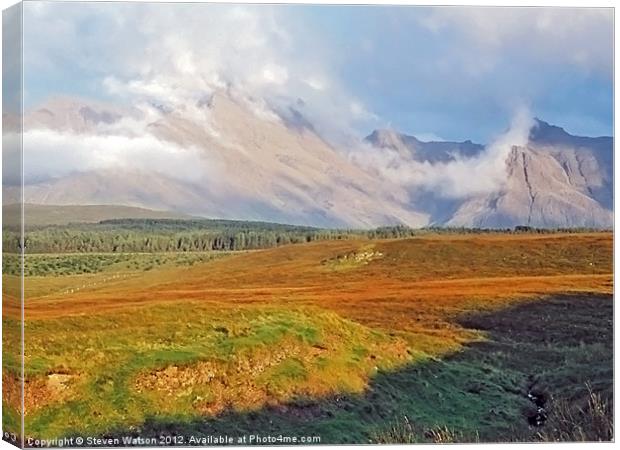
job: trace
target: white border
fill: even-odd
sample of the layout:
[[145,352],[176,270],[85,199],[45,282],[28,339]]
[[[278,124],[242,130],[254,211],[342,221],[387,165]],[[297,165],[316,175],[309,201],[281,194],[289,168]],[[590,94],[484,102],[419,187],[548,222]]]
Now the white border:
[[[544,6],[567,7],[615,7],[615,1],[604,1],[546,0],[542,2],[528,1],[477,0],[473,2],[461,0],[435,1],[421,1],[393,0],[389,1],[377,0],[373,2],[361,0],[320,0],[306,1],[294,0],[284,1],[246,0],[238,3],[270,3],[277,4],[281,3],[304,4],[359,4],[440,6],[444,5],[465,6]],[[581,449],[594,444],[570,443],[527,443],[525,444],[454,444],[472,447],[482,446],[491,450],[512,446],[530,447],[544,445],[552,445],[554,449]],[[616,156],[616,139],[618,132],[615,116],[618,94],[616,89],[618,78],[614,63],[614,154]],[[614,293],[615,285],[616,269],[620,260],[618,249],[618,242],[614,237]],[[183,3],[183,0],[131,0],[136,2]],[[618,388],[614,385],[614,396],[615,414],[614,423],[617,423]],[[0,8],[5,9],[19,2],[14,0],[0,0]],[[617,211],[618,186],[614,175],[614,211]],[[407,445],[385,445],[380,448],[393,449],[406,449],[412,447]],[[614,174],[619,174],[620,158],[614,158]],[[617,36],[614,32],[614,62],[618,55]],[[16,448],[5,442],[0,440],[0,450]],[[614,327],[618,322],[619,308],[614,307]],[[614,378],[618,372],[619,364],[618,359],[614,357]],[[318,445],[312,448],[328,450],[337,446]],[[619,342],[618,335],[614,332],[614,355]],[[211,3],[236,3],[226,0],[211,0]],[[614,215],[614,229],[618,229],[618,215]],[[596,445],[608,448],[615,443],[601,443]],[[294,449],[298,447],[286,446],[278,446],[279,449]],[[417,444],[425,447],[438,444]],[[3,219],[0,214],[0,228]],[[78,0],[82,1],[98,1],[96,0]],[[160,446],[153,449],[161,450]],[[122,0],[106,0],[110,1],[124,1]],[[0,59],[2,50],[0,46]],[[0,122],[0,135],[2,130]],[[0,161],[0,174],[1,172],[1,159]],[[1,102],[1,91],[0,93],[0,106]]]

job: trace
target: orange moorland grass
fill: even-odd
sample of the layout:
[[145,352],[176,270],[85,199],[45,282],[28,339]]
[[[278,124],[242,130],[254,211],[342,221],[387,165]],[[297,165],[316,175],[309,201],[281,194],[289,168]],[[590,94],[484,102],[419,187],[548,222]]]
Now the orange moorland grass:
[[[450,322],[454,315],[469,310],[505,307],[512,302],[560,292],[585,292],[610,293],[612,289],[612,233],[584,233],[580,234],[432,235],[417,238],[373,241],[355,240],[315,242],[240,254],[190,268],[167,268],[97,285],[71,294],[31,295],[25,300],[26,319],[43,319],[69,315],[92,314],[156,304],[175,304],[186,302],[215,305],[264,304],[288,307],[313,306],[331,310],[363,324],[392,332],[399,331],[437,336],[451,349],[473,335]],[[5,313],[16,315],[19,306],[15,299],[5,296]],[[31,292],[37,292],[36,283],[46,285],[49,279],[33,279]],[[359,253],[368,256],[357,261]]]
[[[372,353],[386,355],[385,370],[407,362],[402,354],[439,356],[458,350],[464,343],[484,337],[455,323],[454,317],[469,311],[506,307],[513,303],[551,294],[569,292],[610,293],[612,289],[612,233],[585,234],[436,236],[391,240],[351,240],[315,242],[233,255],[189,268],[166,267],[112,280],[101,275],[61,277],[57,290],[50,288],[50,277],[28,277],[25,305],[27,344],[29,356],[38,356],[42,368],[50,364],[44,348],[49,343],[46,322],[67,328],[53,338],[60,349],[62,336],[83,335],[83,339],[117,348],[116,339],[129,340],[138,352],[147,352],[154,341],[175,348],[173,358],[168,350],[159,357],[159,369],[143,371],[154,363],[120,354],[97,354],[101,365],[81,368],[83,377],[91,370],[93,379],[113,382],[97,395],[120,399],[117,389],[133,403],[121,407],[138,422],[146,401],[162,407],[171,404],[165,393],[173,387],[194,393],[186,409],[205,413],[216,412],[236,398],[241,407],[256,406],[274,399],[283,400],[302,391],[324,395],[338,388],[336,382],[352,357],[359,358],[359,382],[348,389],[361,390],[376,363],[370,357]],[[202,388],[175,385],[185,378],[190,386],[198,378],[237,377],[235,373],[192,359],[213,349],[211,341],[196,341],[203,334],[192,325],[203,326],[204,317],[229,317],[223,328],[230,329],[236,317],[257,317],[256,332],[262,334],[262,316],[277,330],[282,319],[303,335],[308,329],[321,330],[319,310],[332,314],[323,317],[359,340],[359,345],[342,342],[333,328],[319,331],[334,344],[329,353],[340,354],[341,362],[325,367],[304,360],[302,356],[314,347],[311,341],[291,346],[290,353],[263,370],[270,374],[263,388],[256,387],[266,375],[258,372],[244,392],[229,391],[225,382],[220,389],[202,393]],[[34,430],[46,423],[45,406],[56,388],[33,370],[28,391],[31,412],[38,409],[42,415],[28,417]],[[47,377],[62,377],[81,364],[79,354],[59,353],[56,357],[78,359],[52,365],[57,368]],[[3,300],[5,317],[19,317],[19,301],[7,294]],[[116,357],[129,358],[126,364],[136,372],[108,373]],[[255,346],[238,361],[263,359],[260,346]],[[89,377],[79,383],[86,392],[95,387]],[[67,295],[67,283],[75,283],[83,287]],[[288,383],[273,385],[281,369]],[[362,348],[366,343],[382,350],[370,353]],[[60,410],[53,410],[67,421],[76,420]],[[92,430],[103,430],[97,418],[93,418]],[[66,396],[65,383],[52,379]],[[172,362],[165,364],[169,361],[186,360],[185,367]],[[57,432],[62,431],[62,420],[56,420]],[[111,409],[106,417],[114,423],[114,415]],[[100,417],[108,407],[102,400]],[[126,393],[128,382],[135,394]],[[278,316],[289,310],[293,316]],[[314,366],[309,372],[300,369]],[[154,327],[151,332],[142,325]]]
[[[401,307],[412,310],[445,309],[451,312],[460,308],[483,307],[490,302],[504,304],[504,300],[560,292],[612,292],[612,233],[529,235],[427,236],[413,239],[370,241],[354,240],[314,242],[234,255],[202,265],[185,268],[168,268],[96,285],[71,294],[55,293],[37,296],[36,284],[48,285],[49,278],[29,279],[30,293],[26,298],[26,318],[38,319],[86,313],[94,314],[112,309],[171,302],[192,301],[223,303],[280,303],[307,304],[340,310],[351,308],[357,311],[357,318],[367,312],[369,321],[376,318],[372,305],[383,311],[388,303],[391,310]],[[345,255],[354,255],[362,251],[374,252],[375,256],[358,264],[354,261],[339,271],[332,262]],[[5,296],[6,313],[15,315],[18,304],[15,298]],[[400,327],[404,325],[400,320],[389,325]]]

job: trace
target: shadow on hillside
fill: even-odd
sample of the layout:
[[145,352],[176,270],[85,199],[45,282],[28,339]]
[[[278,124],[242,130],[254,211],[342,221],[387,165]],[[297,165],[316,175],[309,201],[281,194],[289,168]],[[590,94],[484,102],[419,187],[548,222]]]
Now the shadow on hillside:
[[484,441],[530,440],[538,429],[529,425],[527,418],[536,407],[526,394],[534,390],[547,396],[558,397],[578,402],[587,395],[585,383],[589,381],[593,389],[606,397],[612,398],[613,380],[613,296],[562,295],[527,303],[496,312],[471,315],[458,320],[463,326],[487,331],[489,339],[484,342],[473,343],[460,352],[441,360],[433,360],[413,365],[402,370],[376,375],[364,395],[338,395],[318,400],[304,399],[247,413],[228,412],[215,418],[180,421],[150,418],[137,431],[111,433],[108,437],[130,436],[157,437],[164,435],[183,436],[186,446],[190,437],[229,436],[235,439],[243,435],[278,436],[321,436],[321,444],[350,443],[370,443],[375,432],[390,426],[405,416],[418,427],[425,428],[444,426],[456,431],[468,441],[468,436]]

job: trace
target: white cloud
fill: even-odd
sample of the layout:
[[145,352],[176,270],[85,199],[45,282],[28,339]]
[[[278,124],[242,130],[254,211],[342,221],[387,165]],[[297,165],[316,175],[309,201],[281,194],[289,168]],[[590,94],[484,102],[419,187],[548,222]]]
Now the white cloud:
[[418,139],[423,142],[438,142],[445,141],[445,139],[432,132],[414,132],[413,135]]
[[609,8],[511,7],[445,7],[425,9],[426,13],[420,16],[419,22],[428,29],[439,35],[450,33],[456,34],[452,51],[461,52],[461,61],[474,75],[476,71],[485,72],[494,68],[500,59],[526,53],[528,57],[545,64],[569,64],[580,68],[585,71],[598,73],[611,78],[613,59],[613,10]]
[[523,108],[516,112],[510,128],[507,132],[499,136],[478,155],[469,158],[457,156],[453,161],[433,163],[417,161],[388,148],[367,148],[353,152],[349,155],[354,162],[369,170],[377,172],[383,177],[401,186],[411,189],[426,189],[446,198],[463,198],[495,192],[502,188],[506,178],[506,161],[513,146],[523,146],[528,144],[530,130],[534,122],[528,111]]
[[375,120],[379,118],[372,113],[368,111],[364,105],[360,101],[352,100],[349,106],[350,111],[353,117],[360,119],[373,119]]
[[322,91],[326,89],[327,87],[327,83],[322,78],[318,77],[310,77],[303,80],[305,83],[313,89],[317,91]]
[[288,80],[288,70],[284,67],[280,66],[276,64],[268,64],[263,68],[262,73],[262,78],[264,82],[279,85],[284,85]]
[[24,159],[24,183],[39,182],[62,177],[73,173],[127,167],[148,173],[158,173],[187,182],[212,181],[211,176],[217,172],[213,167],[214,163],[206,159],[198,148],[193,147],[183,148],[173,143],[161,140],[149,134],[132,137],[118,134],[75,134],[64,131],[60,132],[48,129],[34,129],[26,132],[23,137]]
[[304,112],[320,132],[327,135],[350,132],[356,123],[375,119],[372,114],[349,105],[360,103],[333,74],[338,63],[325,57],[330,44],[319,37],[308,39],[301,33],[293,32],[288,9],[266,5],[107,3],[94,4],[77,3],[73,4],[55,4],[46,8],[30,11],[25,24],[32,29],[25,51],[26,68],[44,73],[62,72],[68,66],[78,64],[80,69],[99,81],[110,95],[122,96],[126,102],[148,100],[168,104],[186,105],[197,101],[213,90],[234,88],[237,96],[246,95],[254,104],[258,98],[263,100],[262,113],[272,105],[284,109],[301,99],[305,105]]

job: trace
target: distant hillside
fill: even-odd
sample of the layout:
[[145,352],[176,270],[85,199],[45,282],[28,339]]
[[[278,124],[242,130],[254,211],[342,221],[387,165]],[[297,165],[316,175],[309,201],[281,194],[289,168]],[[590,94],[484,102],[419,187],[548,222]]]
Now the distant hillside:
[[[27,226],[64,225],[71,223],[96,223],[104,220],[133,218],[138,219],[188,219],[193,217],[179,212],[159,211],[136,207],[112,205],[47,205],[25,204],[25,220]],[[3,205],[3,220],[4,226],[14,227],[19,225],[18,215],[20,210],[18,204]]]
[[[161,210],[180,210],[189,214],[235,220],[254,220],[324,227],[348,227],[371,228],[376,226],[402,224],[421,227],[427,223],[427,217],[410,207],[405,190],[378,179],[356,166],[313,131],[298,111],[289,111],[285,118],[257,113],[256,107],[219,90],[205,101],[194,105],[199,115],[188,114],[184,105],[166,112],[144,106],[145,111],[123,110],[116,107],[75,99],[52,99],[24,116],[25,140],[33,145],[30,154],[63,155],[66,163],[59,171],[44,170],[36,174],[33,166],[25,167],[24,199],[27,203],[72,205],[103,204],[128,205]],[[114,138],[126,144],[122,152],[117,148],[119,164],[112,166],[97,163],[108,159],[110,127],[114,127]],[[138,136],[124,124],[140,120],[145,130]],[[75,148],[88,163],[83,165],[66,148]],[[96,148],[81,148],[89,138],[98,142]],[[10,187],[5,189],[5,195],[13,193]]]
[[387,148],[395,151],[402,157],[407,158],[411,158],[417,161],[426,161],[432,163],[453,161],[456,155],[463,157],[471,157],[477,155],[484,150],[484,146],[473,142],[469,140],[461,142],[442,141],[430,142],[425,142],[418,139],[414,136],[404,134],[388,129],[375,130],[368,136],[364,140],[373,146],[379,148]]
[[[31,164],[24,168],[24,200],[30,204],[65,205],[29,213],[29,225],[60,224],[128,218],[176,218],[188,216],[161,211],[179,210],[186,214],[232,220],[274,222],[325,228],[371,229],[382,226],[494,228],[535,227],[550,228],[611,228],[613,221],[613,137],[576,137],[559,127],[537,119],[518,141],[509,133],[502,136],[513,141],[484,145],[467,140],[460,142],[427,142],[391,129],[375,130],[361,144],[356,142],[338,149],[327,142],[298,110],[276,111],[237,97],[228,91],[218,91],[193,106],[195,112],[190,114],[183,104],[164,110],[144,104],[126,109],[87,100],[63,98],[52,99],[24,115],[24,148],[33,160],[57,160],[47,168]],[[16,186],[2,186],[5,199],[21,194]],[[75,215],[71,205],[128,205],[122,209],[116,206],[86,206]],[[127,124],[136,122],[143,126],[138,134]]]
[[523,147],[513,147],[506,162],[506,183],[500,191],[471,198],[464,202],[446,223],[450,226],[481,227],[509,227],[520,225],[539,227],[580,227],[611,228],[613,224],[613,137],[591,137],[573,136],[563,129],[537,119],[531,131],[528,144]]
[[[439,226],[477,228],[512,228],[520,225],[547,228],[610,228],[613,223],[613,137],[585,137],[572,135],[558,127],[536,118],[530,133],[528,142],[524,145],[513,145],[506,155],[504,183],[492,192],[452,198],[443,197],[435,192],[416,188],[411,189],[412,204],[416,209],[430,214],[430,224]],[[395,153],[399,156],[387,169],[392,170],[400,164],[420,170],[429,170],[433,167],[442,167],[446,170],[450,161],[475,157],[483,152],[486,147],[470,142],[423,142],[414,137],[399,133],[393,130],[375,130],[365,140],[379,151]],[[472,182],[482,174],[471,172]]]

